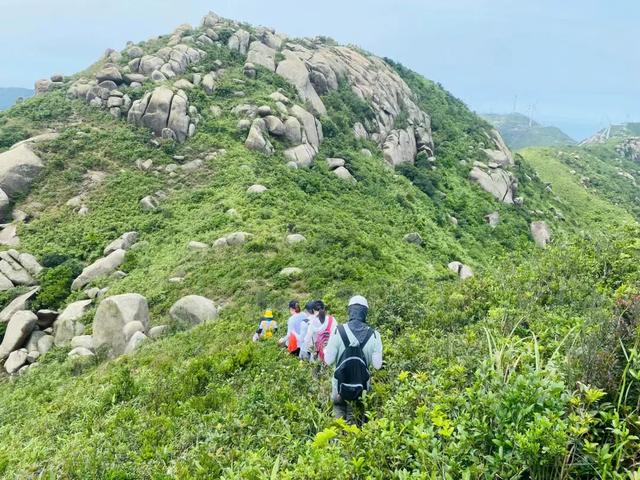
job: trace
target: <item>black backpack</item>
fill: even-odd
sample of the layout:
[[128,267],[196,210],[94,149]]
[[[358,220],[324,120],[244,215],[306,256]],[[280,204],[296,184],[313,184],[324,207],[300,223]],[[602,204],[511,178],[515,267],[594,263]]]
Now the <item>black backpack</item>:
[[363,348],[374,333],[374,330],[370,328],[363,342],[356,346],[352,346],[343,325],[339,325],[337,329],[345,346],[345,350],[340,358],[335,371],[334,376],[338,384],[338,393],[343,400],[350,401],[356,400],[360,398],[364,391],[368,389],[370,378],[370,372],[363,352]]

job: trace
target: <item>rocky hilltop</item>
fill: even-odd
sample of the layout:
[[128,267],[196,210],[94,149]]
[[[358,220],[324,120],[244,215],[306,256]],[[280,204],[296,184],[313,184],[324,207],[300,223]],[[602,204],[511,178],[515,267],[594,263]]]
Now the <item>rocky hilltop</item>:
[[[511,152],[498,131],[437,84],[390,60],[326,38],[298,39],[208,13],[199,26],[181,25],[174,32],[107,52],[84,72],[36,81],[37,95],[0,114],[0,476],[8,478],[407,478],[427,475],[451,478],[560,478],[594,478],[592,464],[620,474],[637,459],[638,443],[629,436],[614,448],[609,432],[635,426],[635,382],[628,382],[639,294],[636,189],[640,171],[631,144]],[[260,312],[273,309],[281,326],[286,325],[288,301],[323,298],[338,321],[344,321],[347,300],[354,293],[369,297],[369,322],[382,332],[386,368],[374,375],[374,388],[364,403],[368,421],[360,427],[333,421],[329,410],[330,371],[299,362],[270,342],[251,342]],[[619,388],[630,401],[616,409]]]

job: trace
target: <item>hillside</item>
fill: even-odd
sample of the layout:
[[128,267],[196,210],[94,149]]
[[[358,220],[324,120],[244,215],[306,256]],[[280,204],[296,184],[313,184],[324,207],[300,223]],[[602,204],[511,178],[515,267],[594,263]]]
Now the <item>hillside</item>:
[[[513,156],[497,131],[439,85],[398,64],[328,38],[292,39],[269,29],[242,24],[209,13],[197,27],[182,24],[174,33],[108,52],[84,73],[36,81],[37,95],[0,114],[0,211],[5,221],[0,237],[7,250],[0,253],[1,358],[7,357],[0,380],[0,473],[6,478],[134,479],[525,478],[632,478],[639,462],[637,350],[639,227],[621,176],[601,178],[620,186],[618,203],[605,188],[584,188],[559,151],[533,150]],[[300,362],[269,342],[251,342],[261,310],[272,308],[283,326],[288,301],[322,298],[342,322],[348,298],[355,293],[369,297],[370,323],[382,332],[385,361],[363,406],[368,420],[360,428],[331,418],[330,369]],[[475,274],[462,280],[455,262],[461,262]],[[597,151],[584,168],[599,168]]]
[[32,96],[34,92],[30,89],[23,88],[5,87],[0,87],[0,111],[8,108],[15,104],[16,100],[20,98],[27,98]]
[[616,124],[612,124],[580,142],[580,145],[590,145],[607,143],[608,141],[613,140],[613,141],[632,137],[640,137],[640,123],[636,122],[628,122],[630,123]]
[[515,150],[531,147],[548,147],[568,145],[572,145],[576,143],[574,140],[557,127],[549,126],[543,126],[524,115],[519,113],[512,113],[508,114],[482,114],[482,118],[494,126],[500,133],[509,147]]

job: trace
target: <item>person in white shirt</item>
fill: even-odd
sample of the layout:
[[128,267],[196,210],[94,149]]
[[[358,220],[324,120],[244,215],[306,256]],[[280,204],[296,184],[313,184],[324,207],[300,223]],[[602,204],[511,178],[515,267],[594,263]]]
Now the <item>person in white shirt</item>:
[[306,306],[305,310],[313,312],[308,314],[309,322],[306,332],[303,348],[307,357],[313,361],[318,360],[323,361],[325,348],[332,334],[336,332],[337,324],[335,318],[328,314],[326,307],[322,301],[318,300]]
[[[378,370],[382,368],[383,360],[382,354],[383,350],[380,333],[367,325],[366,321],[369,307],[366,298],[359,296],[353,296],[348,303],[348,323],[340,327],[343,333],[337,332],[332,335],[324,351],[324,358],[327,365],[335,364],[338,368],[343,360],[343,355],[349,346],[359,346],[362,350],[362,355],[368,367]],[[338,380],[333,376],[332,381],[332,396],[334,415],[338,418],[343,418],[348,422],[353,422],[353,410],[352,405],[341,397],[338,390]],[[342,334],[346,334],[349,345],[345,345]],[[363,386],[365,391],[370,389],[370,383]]]
[[292,355],[299,356],[306,332],[306,325],[308,321],[306,314],[300,311],[300,303],[296,300],[292,300],[289,304],[290,317],[287,323],[287,334],[284,343],[289,351]]

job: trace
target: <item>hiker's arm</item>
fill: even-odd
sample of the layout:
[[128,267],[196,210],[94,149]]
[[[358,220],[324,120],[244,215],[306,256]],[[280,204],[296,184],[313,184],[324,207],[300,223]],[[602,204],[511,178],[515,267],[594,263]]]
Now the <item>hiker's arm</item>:
[[374,349],[372,357],[372,365],[374,369],[378,370],[382,368],[383,360],[383,353],[382,344],[379,332],[375,332],[374,337]]
[[332,365],[336,360],[337,353],[339,344],[338,341],[340,340],[339,335],[334,332],[331,335],[326,347],[324,351],[324,360],[327,365]]

